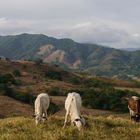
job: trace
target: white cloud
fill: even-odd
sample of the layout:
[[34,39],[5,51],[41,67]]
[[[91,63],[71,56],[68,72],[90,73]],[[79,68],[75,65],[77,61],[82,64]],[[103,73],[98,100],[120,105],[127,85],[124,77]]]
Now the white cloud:
[[1,19],[0,17],[0,25],[5,24],[7,22],[6,18],[2,17]]
[[64,37],[68,37],[80,42],[85,42],[96,43],[100,44],[107,45],[118,48],[119,47],[123,48],[124,47],[140,47],[140,30],[139,26],[140,22],[139,16],[140,10],[139,6],[140,2],[139,0],[131,1],[133,0],[118,0],[116,1],[110,0],[53,0],[0,0],[0,34],[2,35],[13,34],[17,34],[25,32],[30,33],[40,33],[60,38]]
[[132,34],[132,36],[137,38],[138,36],[139,38],[140,34],[136,33]]

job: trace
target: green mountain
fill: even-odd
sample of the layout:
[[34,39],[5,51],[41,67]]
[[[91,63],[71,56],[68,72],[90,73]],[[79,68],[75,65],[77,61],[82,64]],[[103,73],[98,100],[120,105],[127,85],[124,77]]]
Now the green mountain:
[[40,34],[20,34],[22,35],[8,36],[0,36],[0,56],[3,56],[14,59],[28,59],[32,60],[41,59],[45,62],[49,63],[58,64],[66,68],[75,69],[76,69],[89,72],[93,74],[100,75],[106,75],[110,76],[115,75],[121,75],[126,74],[131,75],[137,75],[139,74],[140,66],[139,59],[140,61],[140,51],[131,52],[110,48],[95,44],[85,44],[74,42],[73,40],[69,39],[58,39]]

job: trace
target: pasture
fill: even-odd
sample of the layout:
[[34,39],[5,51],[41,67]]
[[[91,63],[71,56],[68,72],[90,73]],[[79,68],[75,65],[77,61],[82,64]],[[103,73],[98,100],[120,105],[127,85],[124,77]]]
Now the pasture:
[[[124,111],[128,111],[127,102],[120,99],[124,96],[130,96],[138,93],[133,92],[129,92],[136,88],[139,92],[140,84],[133,81],[127,81],[109,78],[99,77],[90,77],[78,74],[67,72],[56,66],[51,66],[43,64],[42,65],[38,65],[35,63],[30,62],[26,63],[20,62],[3,62],[2,60],[0,67],[1,78],[0,85],[0,119],[0,129],[0,140],[67,140],[139,140],[140,136],[140,123],[135,123],[130,121],[128,113],[124,113]],[[82,95],[83,106],[81,110],[82,114],[84,114],[86,119],[87,125],[84,129],[79,132],[76,127],[70,126],[70,125],[63,129],[64,118],[65,114],[64,105],[64,101],[66,98],[67,93],[72,91],[76,91]],[[35,96],[42,92],[46,92],[50,95],[51,101],[54,106],[50,109],[54,110],[55,114],[49,117],[45,123],[38,126],[35,125],[35,119],[31,117],[34,113],[33,105]],[[125,114],[120,114],[119,110],[120,111]],[[129,91],[124,89],[128,89],[129,87]],[[55,108],[58,107],[58,110]]]
[[58,116],[54,115],[56,116],[50,116],[47,121],[43,124],[41,124],[38,126],[35,125],[35,122],[33,118],[18,117],[1,119],[0,122],[0,140],[52,140],[139,140],[140,134],[140,123],[135,123],[130,121],[128,118],[124,117],[110,115],[105,117],[106,116],[85,116],[88,124],[87,125],[83,130],[79,131],[78,131],[76,127],[72,126],[68,126],[67,125],[65,129],[62,128],[64,120],[64,117]]

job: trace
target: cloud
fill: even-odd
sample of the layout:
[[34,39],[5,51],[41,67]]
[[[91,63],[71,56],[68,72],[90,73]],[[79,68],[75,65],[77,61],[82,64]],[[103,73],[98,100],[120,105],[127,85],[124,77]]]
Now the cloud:
[[1,19],[0,17],[0,25],[5,24],[7,22],[6,18],[2,17]]
[[33,24],[31,24],[31,22],[26,21],[22,20],[18,21],[20,20],[11,20],[4,18],[0,18],[0,27],[1,35],[2,35],[17,34],[25,32],[31,32],[32,28],[31,28]]
[[118,0],[116,1],[108,0],[51,0],[4,0],[0,2],[0,27],[1,35],[13,34],[17,34],[25,32],[30,33],[40,33],[59,38],[71,38],[79,42],[97,43],[100,44],[118,48],[129,47],[140,47],[140,30],[139,26],[140,22],[139,16],[140,10],[139,6],[140,2],[139,0],[131,1],[133,0]]

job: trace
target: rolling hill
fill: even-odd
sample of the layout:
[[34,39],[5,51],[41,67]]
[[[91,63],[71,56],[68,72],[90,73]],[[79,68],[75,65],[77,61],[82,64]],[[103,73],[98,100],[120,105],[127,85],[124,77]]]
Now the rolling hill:
[[20,34],[22,35],[6,36],[0,36],[0,56],[3,56],[14,59],[27,60],[34,60],[41,59],[44,61],[42,62],[57,64],[67,69],[74,69],[91,73],[91,74],[100,75],[110,76],[115,75],[139,75],[140,63],[139,64],[140,56],[140,51],[136,51],[132,52],[119,50],[99,45],[95,44],[86,44],[78,43],[70,39],[58,39],[41,34]]
[[[90,109],[99,109],[115,111],[128,111],[127,107],[126,102],[120,99],[125,96],[130,96],[135,95],[139,96],[139,91],[140,83],[135,81],[121,80],[115,78],[101,77],[97,77],[86,75],[82,73],[78,73],[66,71],[56,65],[40,64],[36,62],[28,61],[1,60],[0,60],[0,107],[1,109],[0,114],[0,118],[8,116],[25,115],[25,116],[33,114],[32,106],[35,98],[39,93],[43,92],[47,92],[51,96],[52,106],[52,112],[55,112],[59,110],[63,111],[64,107],[63,108],[65,98],[68,93],[74,91],[80,93],[83,100],[83,112],[87,112],[86,114],[91,113]],[[11,111],[8,111],[5,109],[10,107]],[[16,105],[18,107],[15,109]],[[138,93],[134,92],[137,91]],[[95,116],[95,111],[94,114]]]

